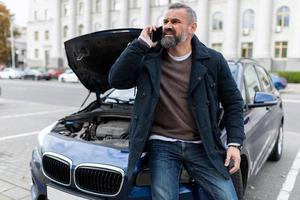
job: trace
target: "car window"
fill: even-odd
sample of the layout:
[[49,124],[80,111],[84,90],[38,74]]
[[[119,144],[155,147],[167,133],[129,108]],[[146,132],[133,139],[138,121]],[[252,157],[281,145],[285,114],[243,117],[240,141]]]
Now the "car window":
[[267,92],[271,92],[272,90],[272,89],[271,85],[270,80],[266,72],[263,68],[259,67],[256,68],[258,73],[259,78],[261,81],[265,91]]
[[261,89],[259,81],[255,68],[250,64],[246,64],[244,74],[246,85],[246,87],[248,91],[250,103],[253,103],[256,92],[261,91]]

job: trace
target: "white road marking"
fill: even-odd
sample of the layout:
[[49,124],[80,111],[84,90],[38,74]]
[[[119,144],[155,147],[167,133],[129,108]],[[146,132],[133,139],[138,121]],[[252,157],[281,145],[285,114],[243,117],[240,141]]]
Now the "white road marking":
[[292,165],[284,183],[279,194],[277,198],[277,200],[288,200],[291,192],[292,192],[293,189],[296,181],[296,179],[300,169],[300,149],[299,149],[297,154]]
[[40,131],[35,131],[33,132],[26,133],[10,136],[8,136],[0,137],[0,141],[4,141],[18,138],[23,137],[34,135],[38,134],[39,132]]
[[10,115],[0,116],[0,119],[8,119],[12,118],[25,117],[38,115],[42,115],[54,113],[65,112],[70,111],[68,112],[75,111],[75,109],[73,108],[67,108],[69,109],[64,109],[49,111],[35,112],[31,113],[17,114]]
[[300,100],[290,99],[283,99],[283,102],[290,103],[300,103]]

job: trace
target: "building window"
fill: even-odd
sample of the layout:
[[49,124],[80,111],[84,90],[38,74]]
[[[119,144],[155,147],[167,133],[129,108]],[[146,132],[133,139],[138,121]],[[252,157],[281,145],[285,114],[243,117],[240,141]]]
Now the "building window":
[[40,50],[36,49],[34,51],[34,57],[37,58],[39,57],[39,51]]
[[114,11],[119,11],[120,9],[120,1],[118,0],[113,0],[109,1],[111,2],[111,10]]
[[49,31],[47,29],[45,32],[45,40],[49,40]]
[[221,31],[223,28],[223,23],[222,18],[223,20],[223,14],[221,12],[217,12],[213,14],[212,26],[212,30],[217,31]]
[[63,16],[67,16],[68,14],[67,4],[64,4],[63,7]]
[[83,2],[79,2],[78,5],[78,15],[83,15],[83,5],[84,7]]
[[168,5],[170,2],[170,0],[151,0],[151,6],[161,6]]
[[289,25],[289,12],[290,12],[288,7],[284,6],[280,7],[277,11],[276,26],[279,27],[283,28],[284,27],[288,27]]
[[247,9],[249,10],[244,11],[243,15],[243,19],[242,23],[243,33],[245,35],[247,35],[251,32],[249,31],[254,29],[254,11],[251,9]]
[[221,52],[222,50],[222,43],[212,43],[212,45],[211,45],[214,50]]
[[284,41],[279,41],[281,42],[275,42],[275,58],[287,58],[288,42]]
[[140,8],[140,1],[138,0],[130,0],[129,4],[129,8]]
[[66,38],[68,37],[68,26],[64,26],[63,29],[63,37]]
[[100,13],[101,11],[101,4],[100,0],[96,0],[95,3],[95,11],[96,13]]
[[34,34],[34,40],[37,41],[38,41],[39,37],[39,35],[38,31],[35,31]]
[[252,58],[253,56],[253,44],[252,42],[250,43],[242,43],[241,46],[241,57],[246,58]]
[[84,26],[81,24],[78,26],[78,35],[82,35],[83,33]]

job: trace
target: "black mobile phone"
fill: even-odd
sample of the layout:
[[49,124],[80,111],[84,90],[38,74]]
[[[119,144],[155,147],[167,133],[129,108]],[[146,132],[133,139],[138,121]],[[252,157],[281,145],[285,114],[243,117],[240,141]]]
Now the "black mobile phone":
[[160,26],[160,27],[156,29],[157,30],[151,33],[151,40],[154,42],[161,40],[162,36],[162,26]]

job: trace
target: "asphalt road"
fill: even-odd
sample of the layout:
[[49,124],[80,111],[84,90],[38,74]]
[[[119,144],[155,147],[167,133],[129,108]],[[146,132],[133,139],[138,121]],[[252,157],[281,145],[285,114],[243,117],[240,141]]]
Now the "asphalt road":
[[[66,115],[78,110],[89,92],[80,84],[64,84],[53,81],[32,81],[10,80],[0,80],[0,86],[2,89],[2,93],[0,97],[0,200],[13,199],[30,199],[30,187],[31,181],[28,164],[31,157],[31,151],[37,143],[37,134],[41,129]],[[290,84],[288,88],[281,93],[284,100],[285,120],[284,153],[282,159],[278,162],[267,162],[263,167],[253,184],[248,187],[245,197],[246,200],[300,200],[300,178],[299,174],[300,162],[299,144],[300,138],[300,85],[294,85]],[[96,99],[92,94],[89,101]]]

